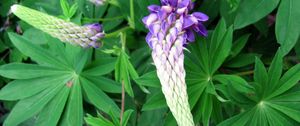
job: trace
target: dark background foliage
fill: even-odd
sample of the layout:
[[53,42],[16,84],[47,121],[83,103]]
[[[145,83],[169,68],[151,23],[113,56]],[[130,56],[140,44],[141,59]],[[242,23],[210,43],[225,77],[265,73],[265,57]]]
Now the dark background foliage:
[[[167,107],[151,58],[151,51],[145,41],[147,30],[140,20],[148,14],[147,6],[153,4],[159,4],[159,0],[110,0],[102,6],[96,6],[86,0],[1,0],[0,5],[0,51],[1,55],[0,64],[0,100],[0,122],[8,126],[19,125],[26,126],[39,125],[43,126],[60,125],[69,125],[116,126],[120,125],[137,126],[158,126],[162,125],[171,126],[176,125],[175,120]],[[205,23],[210,33],[207,38],[197,37],[196,41],[188,45],[185,54],[185,67],[187,74],[186,80],[188,89],[189,101],[196,125],[223,125],[228,126],[235,125],[239,126],[246,125],[300,125],[300,91],[299,87],[300,73],[300,8],[300,0],[195,0],[195,11],[205,12],[211,19]],[[81,25],[98,22],[103,24],[106,35],[103,47],[98,49],[86,49],[63,43],[56,39],[20,20],[8,11],[10,6],[16,3],[41,11]],[[120,114],[122,110],[122,99],[125,106],[125,110],[120,123]],[[126,93],[125,98],[122,98],[122,82]],[[71,11],[72,6],[77,9]]]

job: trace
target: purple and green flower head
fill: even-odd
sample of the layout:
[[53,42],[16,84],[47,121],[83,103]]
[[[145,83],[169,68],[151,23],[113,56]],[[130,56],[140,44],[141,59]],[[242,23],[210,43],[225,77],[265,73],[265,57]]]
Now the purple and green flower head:
[[[148,10],[151,11],[149,15],[143,18],[143,22],[149,30],[150,31],[147,36],[146,40],[150,47],[152,48],[152,42],[153,37],[157,37],[159,41],[165,38],[171,43],[175,41],[177,35],[179,34],[183,34],[185,41],[183,44],[187,44],[187,42],[193,42],[195,39],[194,32],[202,36],[207,36],[207,31],[204,25],[203,26],[203,22],[207,21],[209,18],[206,14],[199,12],[194,12],[190,14],[188,13],[193,9],[194,5],[191,0],[161,0],[161,2],[162,6],[154,5],[152,5],[148,6]],[[171,36],[166,36],[170,33]]]
[[19,5],[14,5],[11,7],[11,11],[18,17],[24,21],[38,29],[39,29],[49,34],[54,37],[59,39],[64,42],[67,42],[71,44],[78,45],[82,47],[92,47],[97,48],[101,46],[101,42],[100,40],[104,37],[104,33],[101,25],[97,23],[83,26],[80,26],[71,22],[63,20],[58,18],[38,11]]

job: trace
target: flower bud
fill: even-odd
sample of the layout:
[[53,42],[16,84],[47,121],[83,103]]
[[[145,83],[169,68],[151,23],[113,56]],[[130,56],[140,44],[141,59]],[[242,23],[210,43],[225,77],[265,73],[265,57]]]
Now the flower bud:
[[193,118],[190,109],[188,102],[188,97],[186,89],[185,79],[184,60],[183,50],[185,45],[195,40],[193,31],[203,36],[207,36],[207,32],[205,28],[202,23],[208,20],[208,16],[204,14],[199,12],[195,12],[192,14],[187,14],[193,7],[193,3],[189,0],[161,0],[162,6],[152,5],[149,6],[148,9],[150,11],[150,15],[143,18],[143,22],[150,31],[146,37],[146,41],[152,50],[152,57],[155,65],[157,69],[157,74],[162,86],[162,91],[164,94],[168,105],[179,126],[194,126]]
[[71,22],[66,21],[46,14],[26,7],[19,5],[14,5],[11,7],[11,11],[18,17],[34,27],[43,31],[49,34],[53,37],[60,39],[61,41],[70,43],[75,45],[79,45],[83,47],[92,47],[97,48],[101,45],[99,40],[104,37],[104,33],[100,24],[91,24],[83,26],[79,26]]

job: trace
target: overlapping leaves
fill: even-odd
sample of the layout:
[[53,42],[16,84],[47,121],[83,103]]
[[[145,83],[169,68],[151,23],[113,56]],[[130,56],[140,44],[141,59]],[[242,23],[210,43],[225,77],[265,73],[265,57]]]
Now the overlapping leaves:
[[[191,51],[186,53],[185,68],[186,68],[187,76],[186,81],[188,86],[189,100],[190,104],[193,109],[194,114],[194,118],[197,122],[201,120],[207,126],[213,110],[212,108],[213,104],[219,104],[217,99],[224,100],[216,93],[213,81],[215,74],[226,58],[230,55],[232,46],[232,34],[233,30],[232,27],[227,28],[224,20],[221,20],[216,29],[213,33],[211,38],[205,39],[199,37],[197,42],[188,46],[188,50]],[[164,100],[158,100],[164,97],[161,92],[157,92],[150,97],[144,106],[143,110],[150,110],[165,107],[166,105]],[[159,82],[156,77],[155,72],[150,72],[137,79],[137,82],[143,85],[153,87],[160,87]],[[239,53],[243,45],[239,46],[236,46],[234,53]],[[242,87],[246,83],[241,83]]]
[[83,125],[83,102],[84,100],[92,104],[100,110],[106,113],[111,113],[117,117],[118,117],[120,110],[116,103],[103,92],[118,93],[122,92],[120,86],[115,83],[111,83],[107,84],[106,82],[114,82],[109,79],[101,76],[110,72],[113,70],[116,59],[114,58],[104,59],[107,61],[97,61],[87,66],[91,57],[91,50],[75,47],[68,45],[65,46],[56,40],[55,42],[51,42],[48,47],[43,47],[32,44],[29,40],[14,33],[10,33],[9,36],[15,46],[23,53],[39,64],[13,63],[1,66],[0,71],[1,76],[13,79],[16,79],[5,86],[0,92],[0,99],[12,101],[19,100],[19,101],[12,110],[3,125],[17,125],[32,117],[36,117],[36,125],[58,125],[56,124],[78,126]]
[[241,113],[219,124],[220,126],[237,125],[283,125],[288,126],[299,125],[300,121],[300,110],[299,105],[300,101],[299,96],[300,98],[299,86],[296,85],[300,79],[300,64],[293,67],[286,72],[282,76],[282,60],[283,56],[281,51],[279,50],[275,56],[268,70],[267,70],[264,65],[259,58],[256,59],[254,75],[254,81],[252,84],[254,88],[254,92],[250,93],[243,93],[236,90],[231,90],[230,86],[236,84],[231,78],[227,82],[227,88],[221,86],[220,88],[227,98],[229,98],[232,102],[241,107]]

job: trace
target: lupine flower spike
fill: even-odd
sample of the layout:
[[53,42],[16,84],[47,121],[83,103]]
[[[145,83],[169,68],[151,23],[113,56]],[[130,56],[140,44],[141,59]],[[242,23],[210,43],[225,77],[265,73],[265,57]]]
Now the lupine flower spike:
[[59,39],[64,42],[68,42],[72,44],[79,45],[83,47],[91,47],[98,48],[101,44],[99,40],[104,37],[104,33],[100,24],[91,24],[83,26],[79,26],[71,22],[66,21],[46,14],[26,7],[19,5],[14,5],[11,7],[11,11],[18,17],[34,27],[43,31],[49,34],[54,37]]
[[89,1],[97,6],[103,5],[106,1],[107,0],[89,0]]
[[208,16],[203,13],[199,12],[195,12],[191,14],[187,13],[193,8],[193,3],[189,0],[161,0],[162,6],[152,5],[149,6],[148,9],[151,13],[147,16],[143,18],[143,22],[150,31],[147,36],[146,40],[148,44],[152,49],[152,57],[155,65],[157,69],[157,74],[160,80],[162,86],[162,90],[165,96],[168,105],[179,126],[194,126],[193,118],[191,113],[189,104],[188,99],[187,91],[185,80],[184,57],[183,50],[185,45],[195,40],[194,31],[202,36],[207,36],[207,31],[202,23],[208,20]]

